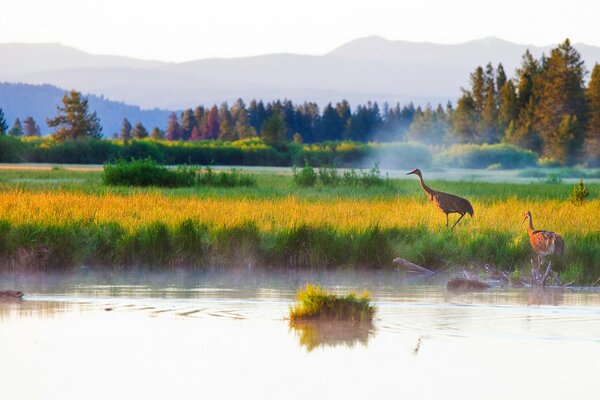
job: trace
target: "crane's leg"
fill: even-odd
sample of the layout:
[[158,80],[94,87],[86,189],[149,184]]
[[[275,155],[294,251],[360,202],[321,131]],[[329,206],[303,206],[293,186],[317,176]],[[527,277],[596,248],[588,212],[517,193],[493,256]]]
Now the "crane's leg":
[[446,228],[447,228],[449,223],[448,218],[449,214],[447,213],[445,214],[447,218],[446,224]]
[[451,229],[453,230],[454,228],[457,224],[464,216],[466,214],[461,214],[461,216],[459,218],[454,224]]

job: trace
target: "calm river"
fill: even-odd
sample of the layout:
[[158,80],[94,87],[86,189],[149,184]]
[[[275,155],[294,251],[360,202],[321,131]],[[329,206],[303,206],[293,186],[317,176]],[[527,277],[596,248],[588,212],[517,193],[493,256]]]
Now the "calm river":
[[[66,278],[55,276],[0,276],[0,289],[16,289],[27,293],[22,302],[0,302],[0,399],[99,399],[186,398],[209,399],[349,399],[390,398],[431,399],[560,399],[598,398],[600,387],[600,292],[593,290],[544,290],[497,288],[480,293],[449,294],[443,285],[447,276],[424,281],[406,279],[398,273],[268,273],[246,272],[236,273],[109,274],[100,276],[89,272]],[[369,290],[378,310],[373,326],[355,327],[336,324],[290,327],[286,318],[296,289],[309,281],[339,292]]]

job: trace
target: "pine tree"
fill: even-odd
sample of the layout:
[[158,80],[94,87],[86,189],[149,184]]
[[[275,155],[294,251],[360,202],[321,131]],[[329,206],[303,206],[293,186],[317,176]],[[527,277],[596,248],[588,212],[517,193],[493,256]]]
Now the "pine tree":
[[198,126],[194,126],[191,133],[190,138],[189,140],[193,141],[197,141],[201,139],[201,135]]
[[8,127],[4,113],[1,107],[0,109],[0,135],[6,135],[8,132]]
[[40,128],[39,126],[31,116],[27,116],[29,117],[26,117],[23,123],[23,128],[25,137],[26,136],[40,136]]
[[207,114],[201,127],[201,137],[206,140],[219,138],[218,137],[220,129],[220,124],[218,108],[214,105]]
[[9,134],[10,136],[19,137],[23,136],[23,131],[21,122],[19,118],[16,118],[12,127],[9,132]]
[[132,136],[131,132],[132,128],[131,123],[129,122],[127,118],[124,118],[122,123],[122,127],[120,133],[120,138],[125,141],[130,140],[131,140]]
[[477,114],[481,114],[484,107],[486,94],[486,79],[484,71],[482,67],[478,66],[475,71],[471,75],[471,94],[473,101],[474,107]]
[[46,120],[48,126],[58,128],[53,135],[56,140],[63,141],[68,139],[91,138],[102,138],[102,128],[96,112],[89,113],[88,99],[82,96],[80,92],[73,90],[65,94],[62,100],[63,106],[57,106],[58,115],[55,118]]
[[547,153],[552,155],[552,158],[559,162],[562,165],[566,165],[572,162],[572,158],[573,152],[571,147],[575,138],[579,135],[582,129],[575,115],[564,115],[557,130],[553,131],[545,144],[545,149]]
[[587,91],[587,99],[589,108],[586,129],[585,145],[587,161],[590,166],[600,166],[600,65],[595,64],[591,76]]
[[[567,39],[551,52],[551,56],[544,63],[540,81],[537,107],[535,108],[536,128],[539,132],[543,142],[543,156],[556,159],[563,163],[576,161],[583,143],[583,130],[575,127],[585,123],[587,115],[584,83],[585,67],[577,50],[571,46],[570,41]],[[557,149],[557,142],[567,147],[562,150]],[[569,126],[569,136],[564,130]],[[569,143],[562,139],[569,137]],[[563,155],[566,150],[569,156]]]
[[180,125],[175,112],[171,112],[169,116],[167,129],[165,130],[166,139],[170,141],[176,141],[181,140],[182,136],[181,126]]
[[[511,122],[516,121],[518,114],[518,107],[516,90],[512,80],[508,80],[502,87],[499,94],[498,123],[498,129],[500,134],[503,135]],[[515,123],[513,123],[513,129],[515,129]]]
[[481,113],[479,133],[480,138],[479,138],[478,142],[483,143],[494,143],[498,141],[497,125],[498,113],[496,102],[497,97],[493,85],[493,81],[491,81],[492,85],[488,86],[483,109]]
[[284,124],[283,119],[280,114],[276,112],[270,117],[264,121],[261,130],[261,136],[266,145],[281,149],[285,147],[286,133],[286,129]]
[[329,103],[323,108],[323,113],[321,119],[321,132],[317,141],[336,140],[341,140],[344,129],[342,120],[335,108],[333,108],[331,103]]
[[502,89],[507,82],[507,77],[504,69],[502,63],[499,63],[497,68],[496,71],[496,88],[498,93],[500,93]]
[[478,127],[479,123],[479,119],[474,98],[473,98],[469,92],[465,92],[461,98],[458,101],[457,107],[452,116],[451,120],[452,124],[451,134],[459,143],[477,143],[479,139],[479,132]]
[[163,140],[165,139],[165,135],[163,131],[158,127],[154,127],[150,135],[151,139],[156,140]]
[[136,139],[144,139],[148,137],[148,132],[144,125],[140,122],[137,122],[133,129],[132,128],[131,135]]
[[182,114],[181,121],[182,139],[186,141],[190,138],[192,130],[197,124],[194,111],[191,109],[186,109]]

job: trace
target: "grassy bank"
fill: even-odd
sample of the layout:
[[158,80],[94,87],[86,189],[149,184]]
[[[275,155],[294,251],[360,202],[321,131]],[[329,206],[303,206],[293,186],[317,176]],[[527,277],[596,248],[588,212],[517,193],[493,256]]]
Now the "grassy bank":
[[[560,232],[566,241],[566,254],[554,263],[557,269],[591,283],[600,273],[600,220],[590,217],[599,214],[600,200],[591,200],[580,206],[567,202],[570,185],[500,185],[458,182],[440,182],[434,187],[470,196],[476,213],[474,219],[464,218],[453,233],[444,228],[445,218],[424,196],[415,181],[394,181],[392,187],[355,190],[344,188],[301,189],[295,187],[290,176],[258,176],[258,187],[238,189],[150,189],[106,188],[93,183],[98,177],[86,172],[78,183],[72,182],[65,188],[51,188],[56,184],[39,177],[39,182],[7,179],[4,171],[0,195],[0,255],[3,269],[67,269],[84,265],[115,267],[145,266],[154,268],[185,267],[199,268],[262,265],[277,268],[370,268],[391,267],[391,259],[399,256],[431,268],[444,268],[476,263],[488,263],[509,269],[529,268],[529,261],[533,254],[521,219],[523,211],[532,210],[536,227]],[[72,177],[75,172],[47,170],[47,174],[57,173]],[[598,187],[591,185],[592,198],[597,199]],[[514,193],[527,194],[522,198],[515,197]]]

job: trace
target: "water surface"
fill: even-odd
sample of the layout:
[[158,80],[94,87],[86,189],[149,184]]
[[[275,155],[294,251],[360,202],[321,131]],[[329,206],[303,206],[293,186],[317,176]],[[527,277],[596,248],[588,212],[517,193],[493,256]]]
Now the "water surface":
[[[25,301],[0,303],[0,341],[2,393],[25,399],[38,399],[199,398],[299,399],[313,398],[461,398],[465,399],[548,398],[595,398],[600,387],[596,377],[600,364],[600,293],[594,290],[534,290],[497,288],[481,293],[449,294],[444,287],[445,276],[425,280],[409,280],[397,273],[266,273],[245,271],[224,273],[125,274],[98,275],[86,272],[75,276],[1,276],[0,289],[17,289],[26,292]],[[296,288],[313,281],[338,292],[369,289],[378,309],[373,326],[335,324],[290,326],[286,319]]]

